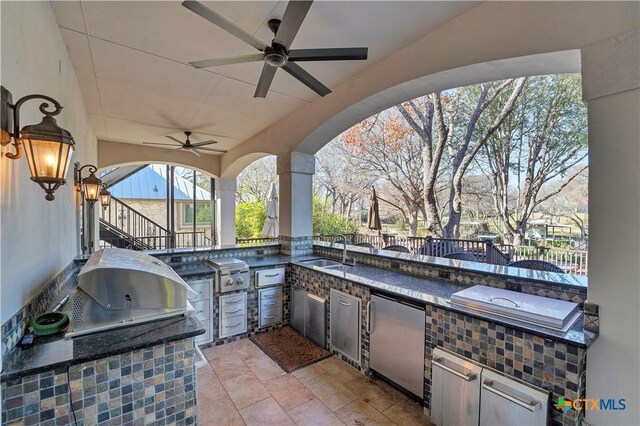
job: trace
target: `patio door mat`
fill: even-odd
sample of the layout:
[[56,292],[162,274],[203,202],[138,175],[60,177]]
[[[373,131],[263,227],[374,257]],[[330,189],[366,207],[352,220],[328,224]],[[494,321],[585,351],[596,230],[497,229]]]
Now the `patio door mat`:
[[289,325],[284,327],[261,334],[253,336],[250,339],[284,370],[289,373],[312,364],[326,358],[330,357],[331,353],[315,344],[294,330]]

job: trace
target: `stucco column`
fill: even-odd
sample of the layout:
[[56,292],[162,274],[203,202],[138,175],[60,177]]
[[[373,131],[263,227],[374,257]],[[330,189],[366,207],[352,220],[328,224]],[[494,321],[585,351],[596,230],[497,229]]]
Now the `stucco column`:
[[277,163],[277,172],[279,176],[279,213],[280,241],[284,253],[297,255],[308,254],[312,249],[312,237],[313,233],[312,218],[312,179],[315,172],[315,156],[296,152],[282,156],[278,156]]
[[235,244],[236,240],[235,212],[236,210],[236,189],[237,187],[235,178],[221,178],[215,180],[216,184],[216,228],[218,236],[218,244],[224,245],[229,244]]
[[599,305],[599,336],[587,353],[586,398],[616,400],[616,407],[620,408],[619,399],[626,399],[626,410],[586,410],[586,422],[592,425],[626,425],[637,424],[640,414],[640,369],[639,365],[640,347],[639,331],[640,273],[638,262],[640,257],[640,32],[636,30],[592,45],[582,50],[583,97],[588,106],[590,175],[589,180],[589,277],[588,300]]

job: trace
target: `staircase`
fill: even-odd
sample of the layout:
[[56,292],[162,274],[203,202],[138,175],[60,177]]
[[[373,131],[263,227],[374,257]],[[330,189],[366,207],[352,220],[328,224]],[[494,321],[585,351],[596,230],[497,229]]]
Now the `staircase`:
[[110,246],[135,250],[157,250],[169,248],[173,246],[171,232],[167,229],[128,205],[122,201],[112,196],[110,205],[102,213],[100,220],[100,234],[101,246],[106,247]]

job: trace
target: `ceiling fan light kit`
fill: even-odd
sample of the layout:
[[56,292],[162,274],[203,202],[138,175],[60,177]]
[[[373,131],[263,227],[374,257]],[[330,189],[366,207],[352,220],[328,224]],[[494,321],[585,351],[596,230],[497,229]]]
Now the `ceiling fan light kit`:
[[267,45],[252,35],[202,4],[194,0],[187,0],[182,3],[183,6],[262,52],[259,54],[243,55],[224,58],[195,61],[189,63],[196,68],[202,68],[240,63],[264,61],[263,69],[256,87],[254,97],[265,97],[270,87],[277,68],[281,68],[321,96],[328,95],[332,91],[294,62],[301,61],[367,60],[369,48],[363,47],[349,48],[289,49],[313,2],[305,1],[291,0],[288,4],[282,20],[272,19],[268,21],[268,26],[274,35],[271,45]]

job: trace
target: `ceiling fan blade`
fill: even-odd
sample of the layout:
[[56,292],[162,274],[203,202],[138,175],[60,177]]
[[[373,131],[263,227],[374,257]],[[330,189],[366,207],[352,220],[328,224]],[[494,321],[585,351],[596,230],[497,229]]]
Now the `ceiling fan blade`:
[[289,53],[288,60],[297,62],[304,61],[327,61],[350,60],[366,60],[368,56],[368,48],[364,47],[355,47],[353,48],[330,48],[308,49],[300,49],[290,50]]
[[290,0],[288,4],[279,27],[275,36],[274,41],[288,49],[293,41],[309,10],[313,2],[314,1],[298,1]]
[[172,136],[165,136],[168,138],[181,145],[181,146],[184,145],[184,142],[179,140],[176,138]]
[[303,69],[298,65],[293,62],[287,62],[282,68],[286,71],[291,75],[323,97],[331,92],[331,90],[325,86],[311,75]]
[[189,62],[189,64],[196,68],[204,68],[211,67],[234,64],[250,62],[258,61],[262,61],[264,57],[262,53],[255,53],[257,54],[243,55],[229,57],[213,59]]
[[255,91],[254,96],[255,97],[265,98],[274,77],[277,68],[269,65],[265,63],[261,74]]
[[173,149],[168,149],[164,152],[169,153],[170,153],[183,149],[182,145],[181,147],[171,148]]
[[164,143],[156,143],[146,142],[142,142],[142,144],[150,145],[167,146],[175,146],[174,144]]
[[249,44],[257,49],[262,51],[266,49],[267,45],[262,42],[249,33],[242,29],[207,7],[195,0],[187,0],[182,3],[182,5],[210,22]]
[[188,150],[199,157],[202,157],[203,154],[197,149],[192,147]]
[[203,141],[196,143],[192,143],[191,146],[194,147],[200,147],[205,145],[214,144],[218,143],[218,141],[212,140],[205,140],[207,141]]
[[226,150],[215,149],[211,148],[201,147],[197,149],[201,151],[217,152],[220,153],[225,153],[228,151]]

